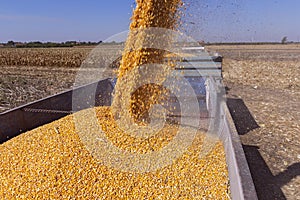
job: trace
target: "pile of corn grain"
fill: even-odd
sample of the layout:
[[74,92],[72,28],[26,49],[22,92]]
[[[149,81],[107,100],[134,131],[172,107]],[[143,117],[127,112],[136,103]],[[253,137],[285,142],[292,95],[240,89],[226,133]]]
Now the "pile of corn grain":
[[[172,164],[154,172],[140,173],[124,172],[108,167],[93,157],[86,149],[75,130],[73,116],[71,115],[23,134],[5,143],[0,146],[0,199],[107,199],[228,199],[228,178],[224,152],[222,144],[218,143],[207,156],[200,158],[201,146],[205,135],[198,133],[193,143],[188,150]],[[118,147],[129,151],[137,151],[142,153],[159,149],[167,143],[174,135],[168,126],[159,134],[148,140],[148,142],[135,140],[124,133],[115,126],[109,107],[95,108],[98,118],[98,122],[106,132],[107,137]]]
[[[14,138],[0,146],[0,199],[132,199],[229,199],[228,191],[229,187],[227,169],[224,150],[221,142],[217,142],[205,156],[200,156],[206,135],[192,128],[185,129],[197,132],[196,136],[191,145],[179,158],[157,170],[147,172],[123,171],[108,165],[102,160],[95,158],[83,143],[77,131],[74,116],[79,116],[79,120],[86,121],[86,133],[93,123],[85,114],[85,110],[40,127]],[[140,154],[144,154],[161,150],[174,138],[178,131],[178,124],[170,124],[166,123],[160,131],[146,139],[142,138],[136,138],[119,128],[115,118],[115,114],[129,92],[122,87],[134,87],[135,82],[117,81],[116,92],[112,107],[104,107],[92,108],[96,113],[98,126],[105,132],[105,137],[115,146],[123,151]],[[181,0],[137,0],[137,7],[132,18],[131,29],[153,27],[158,27],[172,29],[176,29],[178,18],[178,10]],[[143,122],[149,116],[148,111],[151,106],[159,101],[160,97],[164,90],[159,84],[149,84],[140,88],[132,95],[128,109],[131,114],[137,122]],[[168,51],[143,48],[124,53],[119,72],[119,79],[125,76],[127,72],[132,71],[142,64],[161,63]],[[142,34],[136,37],[129,36],[126,46],[130,48],[135,42],[142,43],[146,40]],[[134,80],[140,77],[128,77]]]

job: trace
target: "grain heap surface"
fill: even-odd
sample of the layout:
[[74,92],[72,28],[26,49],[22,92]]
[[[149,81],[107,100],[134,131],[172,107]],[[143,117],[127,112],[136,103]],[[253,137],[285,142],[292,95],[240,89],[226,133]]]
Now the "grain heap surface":
[[[52,123],[43,126],[14,138],[0,146],[0,199],[69,199],[73,198],[80,199],[204,199],[228,199],[228,178],[223,145],[219,142],[207,156],[199,158],[199,154],[205,134],[198,133],[192,145],[179,159],[174,161],[172,165],[167,166],[158,171],[145,173],[123,172],[106,166],[92,156],[83,145],[75,129],[73,114]],[[161,133],[147,141],[135,141],[116,128],[109,107],[95,108],[99,123],[106,132],[107,137],[117,146],[128,151],[137,151],[142,153],[159,149],[169,140],[173,137],[172,132],[169,128],[163,129]]]

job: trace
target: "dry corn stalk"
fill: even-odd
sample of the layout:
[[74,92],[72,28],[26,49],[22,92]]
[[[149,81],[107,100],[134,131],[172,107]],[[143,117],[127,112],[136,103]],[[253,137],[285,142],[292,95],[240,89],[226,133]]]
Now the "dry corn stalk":
[[91,48],[29,48],[25,49],[21,48],[0,48],[0,65],[9,66],[44,66],[51,67],[49,66],[60,67],[69,67],[67,68],[76,67],[80,67],[81,64],[87,56],[91,50]]

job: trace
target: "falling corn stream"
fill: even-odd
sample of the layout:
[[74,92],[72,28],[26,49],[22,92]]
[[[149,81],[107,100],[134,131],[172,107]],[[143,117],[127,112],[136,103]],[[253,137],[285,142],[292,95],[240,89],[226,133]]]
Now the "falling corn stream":
[[[76,130],[76,125],[73,114],[25,133],[0,145],[0,199],[229,199],[229,182],[224,150],[222,142],[218,141],[204,157],[199,156],[206,135],[198,130],[196,136],[186,152],[182,152],[181,157],[175,160],[171,164],[154,171],[146,171],[142,173],[137,171],[123,171],[107,165],[101,160],[95,158],[82,142]],[[139,154],[160,151],[176,136],[179,124],[166,123],[161,130],[146,139],[142,137],[134,137],[119,127],[116,118],[122,117],[122,100],[128,96],[128,91],[123,89],[129,86],[134,88],[135,80],[141,76],[137,72],[136,77],[132,77],[117,82],[112,107],[97,107],[75,113],[85,121],[88,128],[90,122],[88,112],[92,110],[97,118],[97,124],[104,132],[107,139],[115,146],[123,151]],[[136,6],[131,21],[130,30],[134,31],[150,27],[155,27],[176,30],[179,25],[181,0],[136,0]],[[164,50],[149,48],[134,48],[148,40],[142,30],[128,36],[123,55],[118,74],[120,80],[128,73],[141,65],[159,63],[163,63],[168,52]],[[131,94],[126,109],[138,126],[148,126],[150,114],[149,110],[152,105],[159,103],[168,91],[159,84],[148,84],[137,88],[135,92]],[[169,41],[165,39],[163,45],[167,46]],[[189,133],[193,128],[188,128],[184,130]],[[161,73],[161,81],[166,74]]]

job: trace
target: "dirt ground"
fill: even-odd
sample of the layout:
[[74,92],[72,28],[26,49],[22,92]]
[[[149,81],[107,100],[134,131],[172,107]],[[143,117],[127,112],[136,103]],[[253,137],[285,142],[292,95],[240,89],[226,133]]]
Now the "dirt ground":
[[[247,46],[208,46],[209,50],[218,52],[224,56],[223,68],[224,82],[226,86],[229,108],[237,126],[259,198],[260,199],[300,199],[300,75],[300,45],[249,45]],[[29,102],[72,88],[78,69],[75,67],[71,68],[47,66],[0,66],[0,112],[4,111]]]
[[1,66],[0,77],[0,112],[40,99],[48,96],[53,95],[71,88],[75,79],[76,74],[77,70],[70,68],[60,68],[46,67],[24,66]]
[[238,130],[252,175],[258,195],[259,199],[300,199],[300,46],[294,45],[265,45],[263,46],[213,46],[208,48],[218,52],[224,56],[224,81],[227,88],[228,105]]
[[[39,99],[65,91],[72,88],[79,72],[81,75],[80,80],[86,71],[90,76],[96,76],[94,77],[90,77],[95,81],[97,75],[102,74],[101,67],[109,71],[109,75],[112,71],[114,66],[110,66],[109,64],[115,64],[109,59],[112,58],[119,57],[121,49],[120,45],[100,45],[95,49],[91,47],[85,48],[61,48],[21,49],[17,48],[13,49],[5,48],[0,48],[0,113],[5,111],[22,105]],[[79,81],[83,84],[83,80]]]

